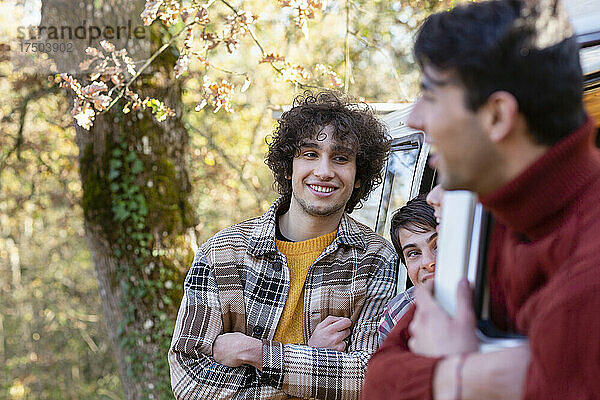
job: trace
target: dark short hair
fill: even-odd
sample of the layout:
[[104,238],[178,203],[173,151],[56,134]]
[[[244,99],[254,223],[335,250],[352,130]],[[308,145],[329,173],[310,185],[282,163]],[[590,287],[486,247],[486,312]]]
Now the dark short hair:
[[405,229],[415,233],[421,233],[436,229],[438,224],[434,215],[434,209],[426,201],[426,194],[422,194],[409,201],[405,205],[394,212],[391,222],[390,233],[392,243],[402,262],[406,264],[402,250],[402,245],[399,240],[398,234],[400,229]]
[[529,130],[536,142],[546,145],[553,145],[576,129],[586,117],[582,101],[583,80],[579,57],[579,46],[574,36],[556,39],[557,43],[544,46],[537,45],[542,33],[535,23],[539,12],[534,8],[526,8],[520,0],[496,0],[457,6],[450,10],[429,16],[419,30],[414,49],[415,57],[422,68],[428,65],[437,69],[455,72],[466,91],[465,106],[474,111],[484,104],[492,93],[500,90],[510,92],[517,100],[520,113],[524,116]]
[[356,180],[360,180],[360,186],[354,189],[345,207],[345,212],[350,213],[356,208],[360,208],[362,200],[366,199],[373,189],[382,182],[381,172],[389,151],[390,143],[386,128],[374,115],[372,109],[365,104],[358,104],[345,100],[342,95],[332,91],[325,91],[314,94],[308,91],[296,97],[290,110],[282,114],[277,126],[268,143],[268,151],[265,161],[274,174],[274,185],[279,194],[290,197],[292,193],[292,185],[291,181],[293,158],[299,154],[301,144],[306,140],[312,138],[319,138],[319,133],[325,126],[333,127],[333,140],[347,144],[356,149]]

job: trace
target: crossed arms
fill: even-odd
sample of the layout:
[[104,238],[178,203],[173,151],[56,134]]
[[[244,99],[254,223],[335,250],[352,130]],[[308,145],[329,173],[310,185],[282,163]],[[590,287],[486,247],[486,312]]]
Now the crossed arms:
[[[217,337],[214,343],[212,352],[214,360],[219,363],[231,367],[239,367],[245,364],[253,366],[258,370],[262,372],[263,356],[262,348],[263,344],[261,340],[246,335],[239,332],[223,333]],[[308,342],[309,347],[337,350],[339,352],[343,352],[348,344],[344,340],[350,335],[352,322],[349,318],[333,316],[328,316],[316,326],[316,328]]]

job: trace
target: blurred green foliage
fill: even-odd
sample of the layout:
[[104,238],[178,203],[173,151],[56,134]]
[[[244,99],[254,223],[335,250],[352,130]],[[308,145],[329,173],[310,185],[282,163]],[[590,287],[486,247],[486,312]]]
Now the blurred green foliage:
[[122,399],[119,377],[103,320],[94,269],[85,243],[82,211],[79,205],[81,189],[77,166],[77,148],[73,140],[74,131],[64,96],[55,91],[45,77],[25,77],[8,70],[6,63],[0,66],[8,78],[1,79],[2,93],[8,94],[0,99],[2,130],[0,139],[0,254],[0,398],[71,399]]

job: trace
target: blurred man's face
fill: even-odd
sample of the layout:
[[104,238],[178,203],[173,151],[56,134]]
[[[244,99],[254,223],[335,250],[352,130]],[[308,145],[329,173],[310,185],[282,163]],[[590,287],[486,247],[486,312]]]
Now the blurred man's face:
[[485,129],[489,121],[485,120],[488,115],[480,110],[472,111],[466,107],[465,88],[454,73],[438,69],[425,65],[421,82],[421,94],[409,116],[407,122],[409,126],[424,131],[426,136],[426,141],[432,145],[432,153],[430,157],[430,165],[437,170],[443,187],[448,190],[461,189],[476,191],[481,187],[482,172],[490,168],[490,160],[495,159],[489,155],[494,149]]
[[398,239],[402,247],[402,251],[405,261],[408,275],[414,286],[419,285],[428,279],[433,279],[435,271],[437,252],[437,232],[434,228],[421,232],[414,232],[404,228],[398,229]]

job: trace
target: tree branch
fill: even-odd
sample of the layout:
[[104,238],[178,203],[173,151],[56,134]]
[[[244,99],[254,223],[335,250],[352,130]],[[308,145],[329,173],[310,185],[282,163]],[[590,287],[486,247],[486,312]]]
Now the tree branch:
[[149,58],[129,81],[125,83],[123,87],[118,94],[105,109],[99,114],[103,114],[107,112],[120,100],[128,89],[131,84],[141,75],[144,70],[149,67],[154,60],[176,41],[179,36],[184,32],[187,31],[187,28],[197,23],[193,21],[184,26],[180,31],[173,36],[171,38],[168,42],[164,44],[154,53]]
[[[247,30],[250,36],[254,42],[261,52],[262,57],[267,55],[263,47],[250,27],[248,25]],[[306,84],[296,80],[295,79],[292,83],[299,87],[303,89],[323,89],[322,87]],[[220,1],[229,8],[237,15],[240,12],[228,2],[225,0],[218,0]],[[283,69],[279,68],[272,63],[269,63],[274,70],[280,75],[283,75]]]
[[4,154],[0,160],[0,171],[2,171],[6,163],[6,160],[16,151],[18,160],[21,160],[21,148],[24,142],[24,126],[27,113],[27,109],[29,102],[33,101],[58,92],[59,88],[53,85],[48,87],[42,87],[30,93],[22,99],[20,103],[5,116],[3,117],[2,122],[6,122],[17,113],[19,114],[19,125],[18,127],[14,146]]
[[373,48],[381,53],[388,61],[391,64],[394,77],[398,86],[401,86],[401,79],[397,70],[394,60],[389,55],[385,49],[369,41],[365,38],[359,35],[358,32],[350,31],[349,33],[356,38],[365,45],[369,47]]
[[257,208],[260,209],[261,205],[262,198],[257,195],[257,191],[255,187],[243,177],[243,170],[237,166],[237,165],[221,147],[217,145],[211,136],[194,127],[189,124],[186,124],[186,128],[194,133],[199,134],[207,140],[209,146],[220,156],[230,169],[236,172],[239,180],[242,184],[253,196],[256,202]]

